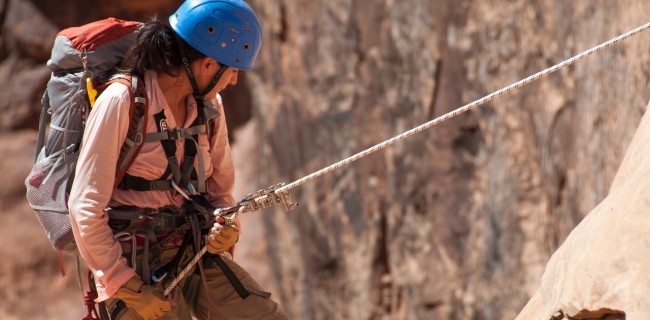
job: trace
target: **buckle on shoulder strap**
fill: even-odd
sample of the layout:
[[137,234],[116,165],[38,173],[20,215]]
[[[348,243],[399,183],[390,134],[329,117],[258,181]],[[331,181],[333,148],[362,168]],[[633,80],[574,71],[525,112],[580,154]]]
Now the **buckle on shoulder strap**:
[[174,129],[175,130],[170,130],[166,131],[168,136],[168,139],[171,140],[176,140],[183,139],[183,134],[182,130]]

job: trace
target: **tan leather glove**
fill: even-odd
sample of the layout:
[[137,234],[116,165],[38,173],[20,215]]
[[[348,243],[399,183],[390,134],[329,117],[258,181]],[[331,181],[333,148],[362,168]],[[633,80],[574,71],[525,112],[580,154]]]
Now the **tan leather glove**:
[[123,301],[128,307],[133,309],[140,316],[146,320],[158,319],[167,313],[172,310],[171,302],[163,297],[163,293],[161,288],[156,288],[144,284],[140,277],[136,275],[131,278],[124,286],[117,291],[115,297]]
[[239,222],[235,219],[231,225],[224,225],[225,221],[222,217],[217,217],[216,222],[208,235],[206,244],[208,252],[215,254],[225,252],[235,245],[239,237]]

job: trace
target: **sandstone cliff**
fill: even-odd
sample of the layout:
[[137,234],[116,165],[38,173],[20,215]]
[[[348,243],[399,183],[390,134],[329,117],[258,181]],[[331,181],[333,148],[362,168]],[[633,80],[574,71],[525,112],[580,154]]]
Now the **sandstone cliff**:
[[[291,312],[319,319],[403,318],[408,319],[513,319],[537,287],[547,258],[585,214],[605,197],[621,158],[648,101],[647,35],[642,35],[495,101],[485,108],[459,118],[296,191],[303,205],[298,214],[288,215],[278,212],[264,215],[282,297]],[[486,94],[643,23],[648,4],[640,1],[609,2],[605,1],[506,1],[377,1],[370,5],[361,1],[281,1],[274,7],[262,6],[268,39],[253,91],[260,100],[260,137],[265,137],[259,150],[261,185],[292,180]]]
[[[245,218],[250,232],[243,236],[242,262],[260,276],[294,319],[514,319],[540,285],[545,263],[576,225],[607,195],[611,182],[644,111],[650,94],[648,89],[649,33],[643,33],[563,70],[381,152],[293,191],[294,198],[302,205],[290,215],[273,209]],[[257,66],[235,91],[228,92],[240,179],[238,185],[239,196],[282,181],[287,183],[460,106],[646,22],[650,4],[640,0],[510,1],[279,0],[275,1],[250,0],[263,23],[265,41]],[[44,1],[12,0],[4,3],[0,71],[0,124],[3,154],[16,154],[2,172],[26,173],[32,152],[21,147],[32,144],[41,94],[49,72],[44,68],[53,36],[59,28],[110,15],[138,20],[157,12],[165,18],[179,1],[118,1],[113,5],[89,7],[86,2],[65,0],[55,6]],[[2,230],[25,223],[24,234],[2,232],[9,238],[30,235],[30,245],[15,251],[3,245],[0,277],[3,318],[28,318],[36,311],[48,318],[71,318],[61,312],[79,305],[74,279],[60,280],[55,258],[31,213],[19,199],[23,191],[21,177],[10,177],[13,183],[0,186],[7,207]],[[54,303],[35,311],[19,297],[35,292]],[[248,261],[266,261],[263,269]],[[48,293],[47,283],[60,291]],[[247,122],[242,131],[235,126]]]

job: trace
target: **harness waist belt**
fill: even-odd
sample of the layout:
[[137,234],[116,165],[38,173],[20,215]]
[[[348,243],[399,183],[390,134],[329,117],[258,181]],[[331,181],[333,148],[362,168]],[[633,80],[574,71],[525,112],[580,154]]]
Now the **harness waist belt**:
[[[189,223],[184,209],[172,206],[157,208],[142,208],[131,206],[120,206],[118,207],[110,207],[105,210],[109,218],[109,225],[114,233],[126,231],[131,231],[136,232],[147,226],[153,229],[156,234],[165,234],[175,229],[183,227]],[[212,226],[212,218],[210,213],[193,213],[190,215],[196,215],[199,219],[202,228],[208,228]]]

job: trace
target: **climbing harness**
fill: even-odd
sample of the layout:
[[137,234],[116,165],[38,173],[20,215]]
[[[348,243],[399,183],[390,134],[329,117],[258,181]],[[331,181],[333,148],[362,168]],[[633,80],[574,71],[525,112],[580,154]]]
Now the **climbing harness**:
[[[225,225],[235,228],[234,222],[238,214],[257,211],[271,206],[277,203],[282,203],[286,211],[290,211],[297,207],[297,204],[293,202],[288,192],[277,192],[277,189],[285,185],[282,183],[248,195],[236,205],[228,208],[219,208],[214,211],[214,216],[221,216],[225,221]],[[203,246],[197,253],[191,261],[187,265],[167,286],[164,291],[164,296],[167,296],[178,284],[182,280],[191,272],[193,268],[207,252],[207,246]],[[210,255],[211,259],[220,267],[233,285],[240,296],[244,299],[248,294],[243,287],[238,282],[237,278],[233,275],[229,275],[228,268],[223,267],[225,264],[220,255]]]
[[[650,22],[639,27],[600,44],[559,63],[516,82],[505,87],[423,124],[373,146],[288,184],[281,183],[248,195],[234,206],[215,210],[214,215],[220,216],[226,220],[225,225],[231,225],[238,214],[255,211],[269,207],[275,204],[283,204],[286,212],[298,207],[292,200],[289,191],[316,178],[333,171],[416,134],[486,103],[503,94],[532,82],[542,77],[554,72],[598,51],[613,45],[618,42],[650,28]],[[178,283],[185,277],[207,252],[207,248],[203,247],[189,263],[165,289],[164,294],[166,297]]]

